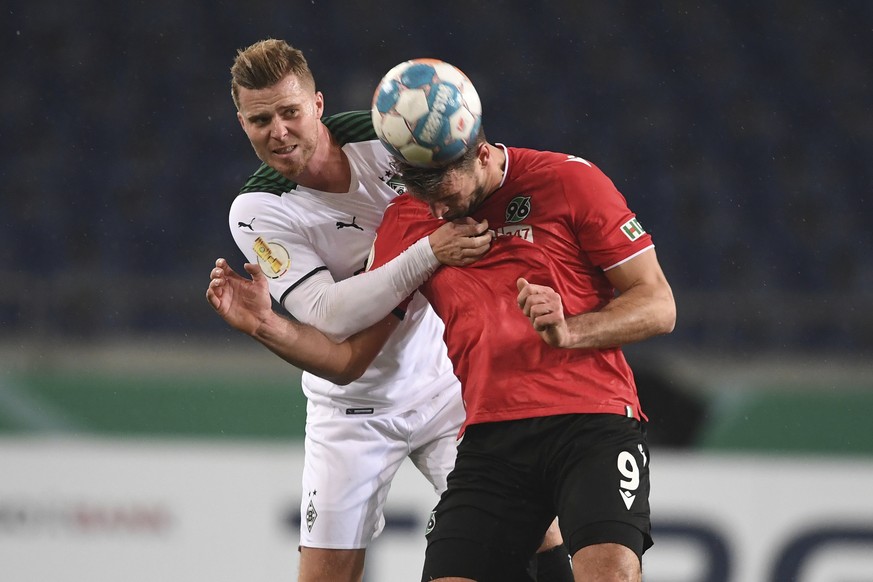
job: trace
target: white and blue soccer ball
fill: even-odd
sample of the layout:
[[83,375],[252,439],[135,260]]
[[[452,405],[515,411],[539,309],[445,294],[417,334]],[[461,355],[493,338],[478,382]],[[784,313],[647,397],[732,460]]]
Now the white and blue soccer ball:
[[395,156],[419,167],[440,167],[460,157],[477,136],[481,123],[481,101],[475,88],[467,76],[454,66],[440,60],[423,58],[406,61],[394,67],[384,76],[374,94],[371,113],[375,131],[382,144]]

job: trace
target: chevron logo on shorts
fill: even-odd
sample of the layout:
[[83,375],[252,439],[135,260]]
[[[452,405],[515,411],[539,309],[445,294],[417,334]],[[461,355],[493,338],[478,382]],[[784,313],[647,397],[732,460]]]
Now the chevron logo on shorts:
[[636,496],[629,491],[619,489],[619,491],[625,504],[627,509],[630,510]]

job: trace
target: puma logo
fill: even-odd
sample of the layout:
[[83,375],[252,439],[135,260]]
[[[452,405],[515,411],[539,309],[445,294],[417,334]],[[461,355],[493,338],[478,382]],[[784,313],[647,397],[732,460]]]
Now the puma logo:
[[247,223],[240,221],[238,223],[238,227],[241,228],[247,228],[252,231],[253,231],[253,229],[252,225],[255,219],[255,217],[253,217],[249,223]]
[[352,223],[346,223],[339,221],[336,222],[336,227],[338,230],[347,227],[354,228],[363,231],[364,229],[356,224],[356,217],[353,217]]

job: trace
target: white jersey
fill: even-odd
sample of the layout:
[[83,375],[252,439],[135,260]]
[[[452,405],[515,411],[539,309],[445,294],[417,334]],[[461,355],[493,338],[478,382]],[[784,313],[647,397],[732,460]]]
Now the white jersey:
[[[385,208],[397,196],[401,183],[394,179],[389,154],[373,135],[368,112],[355,112],[326,118],[324,122],[341,144],[351,167],[350,191],[343,193],[327,193],[295,185],[264,165],[250,180],[231,206],[229,224],[233,237],[248,261],[259,263],[268,278],[271,295],[280,304],[288,305],[296,319],[308,324],[312,306],[283,301],[301,283],[316,273],[327,270],[336,282],[363,271]],[[443,340],[444,326],[424,298],[417,293],[405,315],[373,363],[359,380],[344,386],[337,385],[308,373],[303,374],[302,389],[311,402],[345,409],[347,414],[385,413],[394,410],[409,410],[434,397],[455,379]]]

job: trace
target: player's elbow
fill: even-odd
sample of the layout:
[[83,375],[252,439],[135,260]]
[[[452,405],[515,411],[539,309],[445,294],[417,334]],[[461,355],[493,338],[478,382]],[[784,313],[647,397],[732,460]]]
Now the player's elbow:
[[307,320],[306,323],[316,328],[332,341],[335,343],[340,343],[353,334],[344,328],[340,322],[346,318],[340,317],[315,317]]
[[657,334],[670,334],[675,328],[677,316],[676,304],[671,290],[668,285],[661,298],[661,306],[659,310],[658,325]]
[[335,384],[341,386],[345,386],[354,382],[361,378],[365,372],[366,368],[361,369],[353,368],[351,369],[345,369],[338,373],[329,375],[326,379]]
[[650,286],[644,301],[640,304],[639,321],[643,332],[634,341],[651,337],[668,334],[674,330],[677,317],[675,301],[670,287],[665,282],[661,285]]
[[371,356],[357,352],[353,352],[344,362],[341,366],[332,370],[329,376],[324,377],[333,383],[341,386],[345,386],[360,379],[366,372],[373,360]]

